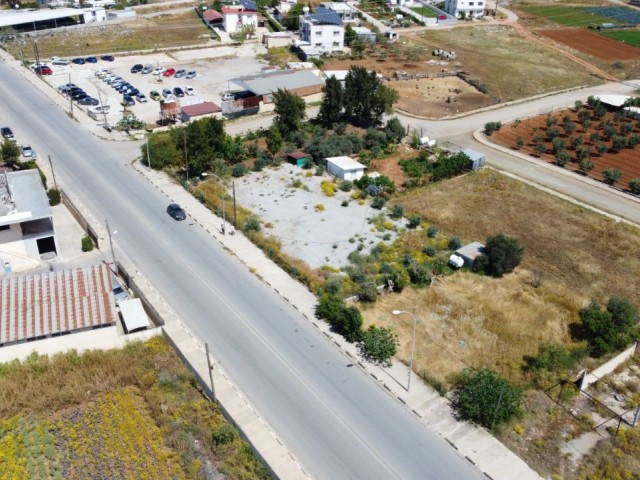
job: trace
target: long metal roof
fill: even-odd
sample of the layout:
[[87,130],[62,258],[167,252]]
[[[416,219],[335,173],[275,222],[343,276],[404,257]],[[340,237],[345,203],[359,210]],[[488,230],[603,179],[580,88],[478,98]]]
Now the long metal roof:
[[62,18],[78,16],[83,16],[85,12],[81,9],[69,8],[63,8],[51,9],[43,8],[45,9],[31,10],[0,10],[0,27],[4,27],[31,23]]
[[44,189],[38,170],[33,169],[11,172],[2,174],[4,178],[0,179],[0,225],[15,223],[19,221],[33,220],[52,217],[52,213],[48,198]]
[[19,275],[2,278],[0,282],[0,346],[12,344],[92,328],[114,325],[116,319],[109,267],[103,264],[86,267],[28,275]]
[[237,78],[229,81],[257,95],[263,95],[275,92],[279,89],[285,90],[289,90],[324,84],[324,80],[320,78],[311,71],[307,70],[281,70],[255,75]]

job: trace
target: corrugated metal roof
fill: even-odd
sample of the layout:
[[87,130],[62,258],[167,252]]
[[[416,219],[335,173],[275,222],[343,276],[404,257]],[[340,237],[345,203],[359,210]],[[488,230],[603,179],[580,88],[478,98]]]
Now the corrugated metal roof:
[[[52,213],[48,198],[44,189],[39,172],[35,169],[31,169],[14,172],[7,172],[6,177],[9,195],[11,201],[15,207],[11,215],[20,215],[20,221],[33,220],[52,217]],[[13,223],[8,217],[4,223],[0,214],[0,224],[5,223]]]
[[185,113],[190,116],[195,116],[214,113],[221,112],[221,107],[216,104],[212,102],[203,102],[201,103],[182,107],[181,110]]
[[263,95],[275,92],[279,89],[288,90],[324,84],[324,80],[319,78],[312,72],[308,70],[284,70],[265,73],[257,75],[242,77],[230,80],[235,84],[258,95]]
[[473,260],[483,253],[484,248],[484,244],[479,242],[475,241],[471,243],[462,247],[454,252],[459,256]]
[[76,16],[83,16],[84,12],[82,9],[66,8],[60,8],[58,9],[21,10],[4,10],[0,11],[0,27],[3,27],[43,21]]
[[115,324],[114,298],[112,292],[109,267],[104,264],[86,267],[28,275],[21,275],[3,278],[0,283],[0,346],[91,328],[101,327]]
[[147,328],[151,326],[147,315],[144,309],[140,299],[132,299],[128,300],[120,301],[119,305],[123,321],[127,332],[132,332],[141,329]]

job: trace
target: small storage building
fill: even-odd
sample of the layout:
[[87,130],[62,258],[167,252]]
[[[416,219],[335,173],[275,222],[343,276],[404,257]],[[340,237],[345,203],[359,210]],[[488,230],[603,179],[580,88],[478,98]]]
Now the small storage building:
[[471,170],[475,171],[483,167],[484,167],[486,158],[484,154],[470,149],[462,151],[469,157],[471,161]]
[[151,325],[140,299],[131,299],[127,300],[119,301],[120,313],[123,321],[123,325],[127,333],[131,333],[136,331],[148,329]]
[[201,118],[207,116],[213,116],[218,113],[222,111],[221,107],[216,104],[212,102],[203,102],[197,104],[185,106],[181,107],[181,120],[186,123],[189,122],[193,119]]
[[484,251],[485,244],[475,241],[471,243],[462,247],[454,252],[457,256],[463,259],[465,265],[472,268],[476,258],[481,255]]
[[364,174],[365,166],[347,156],[341,156],[337,157],[329,157],[326,159],[327,163],[327,171],[338,178],[345,180],[353,181],[361,178]]
[[287,154],[287,161],[294,164],[298,167],[304,167],[307,163],[311,161],[310,155],[300,149],[291,152]]

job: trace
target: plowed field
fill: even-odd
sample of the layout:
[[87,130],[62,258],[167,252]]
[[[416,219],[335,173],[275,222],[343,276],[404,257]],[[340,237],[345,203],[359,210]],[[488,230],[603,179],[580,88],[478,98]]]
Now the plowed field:
[[617,41],[581,28],[565,28],[561,29],[539,30],[539,32],[549,38],[592,56],[606,61],[621,60],[640,58],[640,49]]
[[[581,135],[583,139],[583,146],[589,148],[591,152],[590,159],[596,167],[587,175],[598,180],[604,180],[602,173],[606,168],[616,168],[624,174],[616,185],[622,188],[627,188],[630,180],[640,177],[640,145],[630,148],[625,148],[616,153],[611,151],[612,141],[601,139],[597,142],[590,142],[591,133],[597,133],[602,137],[604,132],[600,127],[600,121],[592,117],[591,127],[584,129],[573,110],[566,110],[554,114],[561,132],[560,138],[568,145],[566,150],[572,160],[564,167],[581,175],[575,149],[571,145],[571,136],[566,134],[563,127],[563,118],[568,115],[576,125],[576,129],[572,135]],[[533,156],[539,156],[535,153],[533,138],[537,136],[545,136],[546,152],[539,157],[550,163],[555,163],[551,140],[546,135],[547,128],[545,115],[540,116],[503,126],[501,130],[492,134],[489,138],[493,142],[512,149],[516,149],[516,138],[521,137],[525,143],[519,150]],[[609,150],[600,156],[596,151],[596,143],[603,143]],[[634,120],[632,132],[628,135],[640,135],[640,130]],[[620,125],[615,123],[613,114],[609,112],[605,119],[612,121],[618,130]]]

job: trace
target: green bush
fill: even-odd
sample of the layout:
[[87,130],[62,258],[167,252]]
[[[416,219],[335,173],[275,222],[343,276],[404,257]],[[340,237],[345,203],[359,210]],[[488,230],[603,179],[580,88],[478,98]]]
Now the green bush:
[[420,225],[422,220],[420,216],[418,215],[413,215],[409,217],[408,221],[407,228],[411,229],[415,229],[416,228]]
[[473,267],[474,271],[478,272],[482,272],[495,277],[501,277],[506,274],[511,273],[520,262],[522,258],[523,250],[516,239],[500,234],[489,237],[484,248],[484,252],[475,260]]
[[61,202],[61,194],[59,190],[54,188],[52,188],[47,191],[47,197],[48,195],[50,205],[53,206],[59,205]]
[[391,207],[390,216],[391,218],[395,219],[399,219],[403,217],[404,215],[404,208],[401,204],[396,204]]
[[232,170],[232,176],[238,178],[242,177],[246,174],[248,170],[246,166],[242,163],[235,164]]
[[589,353],[595,357],[600,357],[614,351],[622,349],[632,341],[634,328],[638,321],[638,313],[636,309],[629,301],[616,297],[612,297],[607,304],[606,309],[602,309],[597,303],[593,303],[588,307],[580,311],[580,317],[582,329],[581,336],[589,343]]
[[437,253],[437,249],[433,246],[432,245],[428,245],[423,248],[423,253],[431,257],[435,257]]
[[407,271],[409,275],[411,281],[414,285],[423,286],[429,285],[431,282],[431,273],[428,267],[425,265],[414,263],[407,267]]
[[430,226],[427,230],[427,234],[429,238],[436,238],[440,230],[438,227],[434,226]]
[[230,443],[234,441],[237,435],[235,428],[231,424],[225,423],[219,427],[212,432],[212,440],[215,445],[225,445]]
[[341,190],[345,192],[348,192],[352,190],[353,186],[353,182],[348,180],[345,180],[341,183],[340,188]]
[[382,197],[375,197],[373,200],[371,207],[379,210],[383,208],[386,202],[386,200]]
[[94,246],[92,239],[87,235],[82,238],[81,243],[81,248],[83,252],[89,252],[93,250]]
[[458,250],[462,245],[461,240],[459,236],[453,236],[449,239],[448,248],[451,250]]
[[397,337],[390,328],[379,328],[372,324],[362,335],[362,340],[358,347],[361,355],[367,360],[380,365],[387,367],[391,366],[391,359],[396,353],[398,341]]
[[247,220],[245,224],[244,229],[246,232],[250,232],[254,231],[257,232],[261,230],[261,224],[259,218],[254,215],[251,215]]
[[326,293],[321,295],[316,310],[317,317],[326,321],[332,326],[333,330],[342,335],[347,341],[352,342],[360,340],[362,333],[361,329],[362,325],[362,316],[359,310],[355,307],[347,307],[343,299],[335,294]]
[[603,175],[607,184],[613,185],[618,181],[619,181],[623,174],[620,170],[612,168],[608,168],[603,171]]
[[633,178],[629,183],[629,188],[631,192],[637,195],[640,195],[640,178]]
[[537,355],[528,361],[530,370],[541,371],[557,372],[569,369],[587,353],[584,349],[579,348],[571,350],[564,344],[552,342],[544,342],[539,345]]
[[485,135],[490,136],[495,132],[500,130],[502,127],[502,123],[498,121],[499,122],[487,122],[484,127],[484,131]]

